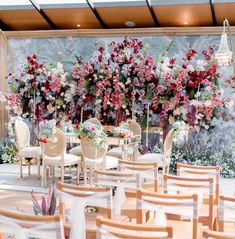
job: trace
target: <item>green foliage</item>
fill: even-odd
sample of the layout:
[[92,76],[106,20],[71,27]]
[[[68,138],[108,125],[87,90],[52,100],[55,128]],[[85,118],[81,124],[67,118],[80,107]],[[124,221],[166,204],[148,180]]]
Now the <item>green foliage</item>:
[[14,160],[17,153],[17,150],[14,143],[12,142],[7,138],[6,138],[0,141],[0,164],[5,163],[12,163]]
[[193,132],[189,135],[188,140],[180,144],[174,144],[172,151],[171,159],[170,172],[172,173],[176,173],[176,164],[177,162],[195,165],[219,165],[221,168],[221,176],[228,178],[229,177],[235,177],[235,168],[234,141],[235,137],[233,124],[234,122],[226,123],[222,126],[217,126],[208,130],[201,130],[198,132]]

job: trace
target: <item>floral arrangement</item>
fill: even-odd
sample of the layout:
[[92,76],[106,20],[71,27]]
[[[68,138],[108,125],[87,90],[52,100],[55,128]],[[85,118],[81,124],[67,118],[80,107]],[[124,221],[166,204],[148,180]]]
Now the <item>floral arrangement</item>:
[[93,123],[88,121],[85,122],[79,125],[77,132],[78,138],[81,139],[89,138],[93,143],[93,144],[97,146],[97,147],[104,148],[106,144],[106,135],[102,126],[98,124]]
[[39,123],[39,141],[45,143],[48,141],[46,140],[52,136],[56,126],[56,120],[44,120]]
[[127,129],[121,124],[120,126],[115,128],[114,131],[114,136],[117,137],[128,139],[131,139],[133,136],[133,132],[128,129]]
[[18,116],[12,116],[14,117],[10,117],[8,124],[8,132],[10,139],[11,137],[12,142],[16,141],[15,140],[15,124],[16,120],[22,120],[22,117]]
[[96,117],[100,118],[104,123],[109,122],[115,122],[116,125],[123,121],[133,113],[141,119],[145,116],[146,107],[151,96],[150,89],[154,88],[157,83],[154,72],[156,68],[153,57],[147,54],[142,42],[137,39],[127,37],[121,42],[111,42],[107,49],[104,47],[97,44],[97,51],[95,51],[92,57],[82,68],[79,63],[73,71],[73,75],[77,80],[79,87],[83,93],[82,97],[84,102],[90,101],[90,103],[94,105],[94,112],[96,113]]
[[34,116],[37,123],[45,119],[49,119],[55,117],[52,115],[56,114],[57,108],[59,109],[64,105],[61,99],[63,92],[61,92],[61,87],[65,85],[65,79],[67,74],[64,70],[62,65],[58,62],[57,66],[53,66],[53,64],[45,63],[43,64],[38,62],[36,54],[31,56],[27,57],[27,60],[21,63],[14,74],[10,74],[7,78],[9,87],[11,92],[7,97],[7,107],[11,115],[18,115],[24,118],[28,118],[32,119]]
[[221,176],[226,177],[235,177],[235,156],[234,151],[235,147],[234,142],[235,142],[234,121],[223,122],[222,125],[220,121],[214,126],[209,129],[201,129],[199,132],[195,131],[188,135],[188,140],[184,141],[181,141],[181,143],[174,144],[172,149],[170,169],[171,173],[176,173],[176,163],[178,162],[187,164],[200,165],[217,165],[221,166]]

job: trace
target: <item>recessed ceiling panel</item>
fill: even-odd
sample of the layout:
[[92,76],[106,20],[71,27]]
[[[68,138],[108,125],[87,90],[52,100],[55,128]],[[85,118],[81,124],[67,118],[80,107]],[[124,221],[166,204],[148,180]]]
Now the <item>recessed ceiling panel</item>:
[[216,14],[215,14],[216,16],[217,24],[222,25],[223,23],[223,19],[226,18],[227,18],[230,24],[231,25],[235,25],[235,2],[233,3],[216,3],[215,2],[214,7]]
[[45,30],[50,29],[49,25],[48,24],[36,10],[1,10],[0,13],[0,19],[8,26],[13,30]]
[[156,16],[162,27],[163,26],[168,27],[189,26],[210,26],[212,25],[212,21],[210,5],[208,4],[193,4],[191,5],[168,5],[162,6],[164,5],[158,6],[154,5],[153,8]]
[[91,8],[76,8],[78,9],[72,8],[67,8],[63,9],[59,8],[61,9],[43,9],[46,14],[56,25],[58,27],[61,29],[74,29],[79,28],[77,29],[92,28],[101,28],[101,27],[98,21],[93,13],[90,9]]
[[152,18],[148,8],[147,6],[136,6],[134,7],[98,7],[96,8],[99,14],[105,23],[111,28],[125,28],[125,22],[134,22],[136,27],[151,27],[155,26]]

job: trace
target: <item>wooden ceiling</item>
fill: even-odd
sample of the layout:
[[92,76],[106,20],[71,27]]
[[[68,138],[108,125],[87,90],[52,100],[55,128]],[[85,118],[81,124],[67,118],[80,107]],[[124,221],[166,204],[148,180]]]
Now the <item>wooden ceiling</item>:
[[51,0],[50,4],[46,4],[44,0],[23,0],[28,2],[24,5],[6,5],[2,6],[0,1],[0,28],[4,30],[38,30],[61,29],[78,29],[121,28],[126,28],[125,22],[133,22],[136,28],[141,27],[167,27],[198,26],[221,26],[225,16],[228,19],[231,25],[235,25],[235,0],[175,0],[133,0],[129,1],[121,0],[113,0],[108,2],[107,0],[78,0],[73,0],[72,4],[67,3],[72,0],[67,0],[56,2],[58,0]]

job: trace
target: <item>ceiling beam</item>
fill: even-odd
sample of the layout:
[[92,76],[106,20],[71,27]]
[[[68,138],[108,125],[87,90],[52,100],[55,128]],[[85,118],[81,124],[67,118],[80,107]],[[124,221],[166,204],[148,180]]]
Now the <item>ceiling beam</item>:
[[215,11],[213,3],[213,0],[209,0],[210,7],[211,11],[212,21],[214,26],[217,26],[217,22],[216,18]]
[[43,18],[53,30],[58,29],[57,27],[53,22],[45,13],[40,7],[40,6],[37,2],[36,0],[29,0],[34,7]]
[[0,29],[4,31],[8,31],[12,30],[6,23],[1,20],[0,21]]
[[153,20],[156,27],[160,27],[160,24],[154,12],[151,2],[151,0],[146,0],[146,4],[147,4],[149,10]]
[[105,23],[97,11],[92,1],[93,0],[86,0],[87,3],[97,19],[102,27],[105,29],[108,29],[109,28]]

